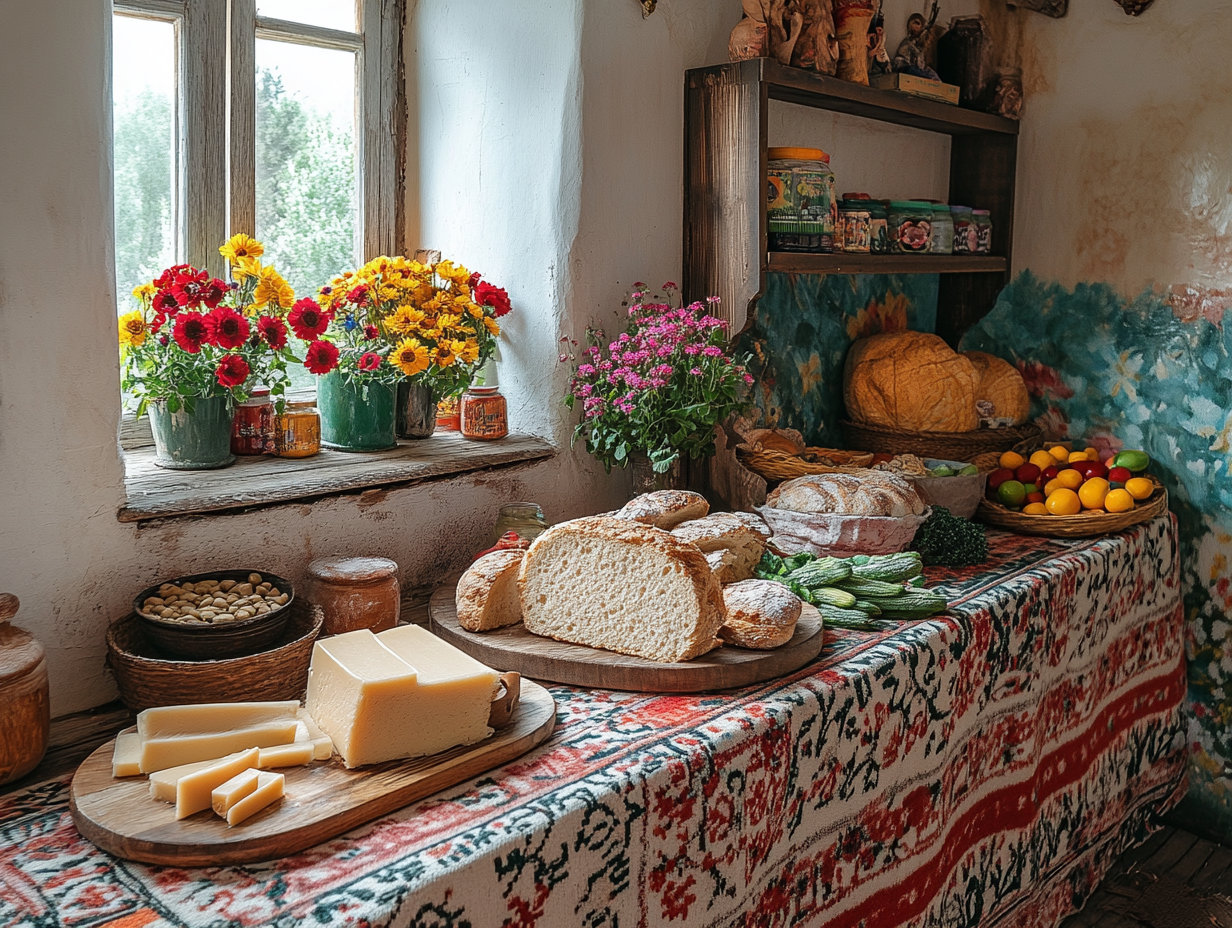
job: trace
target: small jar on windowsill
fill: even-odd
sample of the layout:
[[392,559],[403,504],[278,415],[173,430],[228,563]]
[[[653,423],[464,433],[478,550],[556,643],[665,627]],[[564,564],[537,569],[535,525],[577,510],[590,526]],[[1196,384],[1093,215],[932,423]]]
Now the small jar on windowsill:
[[490,358],[479,371],[471,385],[460,399],[460,431],[465,439],[489,441],[504,438],[508,435],[507,404],[505,398],[500,394],[496,360]]

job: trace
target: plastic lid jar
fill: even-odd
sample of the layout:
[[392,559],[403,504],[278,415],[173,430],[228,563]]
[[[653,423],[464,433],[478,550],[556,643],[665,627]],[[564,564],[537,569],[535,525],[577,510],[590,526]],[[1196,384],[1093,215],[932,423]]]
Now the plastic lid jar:
[[977,237],[972,208],[963,206],[951,206],[950,210],[954,228],[953,253],[967,255],[976,253]]
[[920,201],[891,201],[889,205],[888,218],[888,231],[893,251],[908,253],[927,253],[931,250],[932,238],[933,211],[932,204]]
[[838,214],[833,173],[829,166],[829,157],[823,150],[811,148],[777,147],[768,149],[767,182],[767,234],[769,250],[826,254],[834,251]]
[[[871,213],[869,207],[870,201],[866,199],[845,199],[840,203],[838,226],[841,231],[842,250],[846,253],[867,254],[871,252]],[[836,240],[840,237],[836,235]]]
[[942,204],[933,204],[933,220],[931,248],[932,253],[939,254],[949,254],[953,253],[954,233],[953,219],[948,205]]
[[992,223],[990,211],[986,210],[974,209],[973,218],[976,230],[976,243],[975,254],[988,255],[992,253]]

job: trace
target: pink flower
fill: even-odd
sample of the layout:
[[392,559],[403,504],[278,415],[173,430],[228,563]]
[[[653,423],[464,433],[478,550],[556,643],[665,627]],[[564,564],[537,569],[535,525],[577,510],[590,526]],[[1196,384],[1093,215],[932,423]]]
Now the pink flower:
[[707,357],[722,357],[723,352],[718,346],[706,346],[701,353]]
[[702,376],[703,372],[700,368],[694,367],[690,369],[689,373],[694,376]]

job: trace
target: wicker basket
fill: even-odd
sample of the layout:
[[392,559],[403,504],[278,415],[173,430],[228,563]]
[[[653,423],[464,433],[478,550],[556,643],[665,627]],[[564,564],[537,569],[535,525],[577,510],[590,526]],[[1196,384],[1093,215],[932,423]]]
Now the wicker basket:
[[130,614],[111,625],[107,633],[107,663],[115,674],[122,701],[133,711],[159,706],[195,703],[300,699],[305,692],[313,644],[322,627],[323,615],[319,608],[296,600],[282,635],[270,650],[247,656],[217,660],[187,661],[167,659],[149,644],[137,617]]
[[975,515],[976,520],[1021,534],[1063,538],[1079,538],[1096,536],[1119,531],[1152,519],[1166,512],[1168,508],[1167,490],[1152,476],[1156,488],[1153,494],[1130,510],[1122,513],[1081,513],[1069,516],[1029,515],[1009,510],[986,499],[981,501]]
[[1032,423],[1010,428],[985,429],[956,433],[902,431],[844,421],[841,423],[847,446],[860,450],[896,454],[911,453],[923,458],[935,458],[959,461],[970,461],[982,453],[1026,449],[1033,450],[1041,445],[1042,431]]
[[743,466],[770,481],[783,481],[811,474],[830,473],[853,467],[867,467],[873,461],[873,454],[815,447],[806,448],[803,457],[773,450],[761,449],[754,450],[746,446],[737,446],[736,451],[737,458]]

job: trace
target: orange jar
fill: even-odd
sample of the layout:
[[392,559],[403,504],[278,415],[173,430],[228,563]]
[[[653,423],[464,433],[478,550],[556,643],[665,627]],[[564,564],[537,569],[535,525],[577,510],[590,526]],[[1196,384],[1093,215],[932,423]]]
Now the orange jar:
[[317,559],[308,564],[309,601],[323,610],[322,635],[332,635],[366,628],[378,632],[396,627],[400,616],[400,589],[397,562],[381,557],[330,557]]
[[464,438],[476,440],[496,440],[508,435],[507,406],[506,401],[495,386],[472,386],[463,395],[461,401],[461,431]]
[[321,430],[319,412],[312,403],[288,403],[284,413],[275,417],[274,424],[274,433],[275,455],[284,457],[297,458],[315,455],[320,452]]
[[460,396],[454,395],[440,399],[437,405],[436,431],[460,431]]

